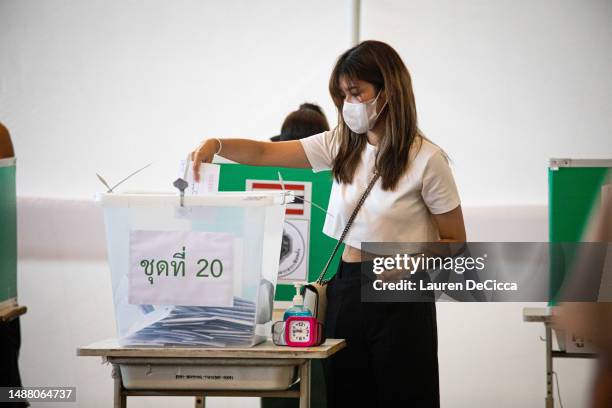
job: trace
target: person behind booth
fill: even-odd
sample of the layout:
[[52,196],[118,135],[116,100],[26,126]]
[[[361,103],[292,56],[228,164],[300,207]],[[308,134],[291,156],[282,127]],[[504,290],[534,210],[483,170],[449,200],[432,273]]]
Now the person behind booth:
[[317,105],[312,103],[304,103],[299,106],[298,110],[292,112],[285,118],[281,127],[281,131],[280,135],[271,137],[270,140],[274,142],[281,141],[298,140],[319,133],[330,130],[329,124],[325,115],[321,108]]
[[440,407],[439,389],[436,312],[435,303],[362,303],[360,298],[361,242],[465,242],[466,236],[459,195],[447,158],[443,150],[424,136],[418,128],[416,106],[409,72],[397,52],[388,44],[377,41],[364,41],[340,55],[331,73],[329,90],[338,112],[337,128],[299,140],[274,143],[244,139],[206,138],[192,153],[194,172],[198,176],[201,162],[211,162],[215,154],[237,162],[251,165],[311,168],[315,171],[332,170],[333,182],[323,233],[338,239],[357,201],[376,172],[379,176],[345,240],[346,245],[337,271],[327,288],[326,337],[346,339],[347,346],[326,362],[327,403],[329,407],[359,406],[376,407]]

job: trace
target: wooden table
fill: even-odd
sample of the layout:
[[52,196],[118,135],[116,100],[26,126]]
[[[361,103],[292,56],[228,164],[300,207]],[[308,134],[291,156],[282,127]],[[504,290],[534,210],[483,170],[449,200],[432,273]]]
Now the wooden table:
[[23,315],[27,312],[27,306],[12,305],[5,308],[0,309],[0,322],[9,322]]
[[[195,408],[204,408],[206,396],[264,397],[299,398],[301,408],[310,407],[310,372],[312,359],[326,359],[346,346],[346,342],[341,339],[328,339],[321,346],[300,348],[296,347],[276,346],[270,341],[248,348],[209,348],[187,347],[121,347],[116,339],[110,339],[91,344],[77,349],[77,356],[98,356],[112,364],[113,368],[112,375],[114,379],[114,407],[126,408],[127,396],[196,396]],[[227,365],[236,365],[247,366],[251,365],[275,367],[290,365],[297,367],[300,385],[299,390],[264,391],[252,390],[213,390],[205,389],[183,390],[161,389],[125,389],[119,368],[122,364],[145,365],[152,366],[174,364],[210,366]]]

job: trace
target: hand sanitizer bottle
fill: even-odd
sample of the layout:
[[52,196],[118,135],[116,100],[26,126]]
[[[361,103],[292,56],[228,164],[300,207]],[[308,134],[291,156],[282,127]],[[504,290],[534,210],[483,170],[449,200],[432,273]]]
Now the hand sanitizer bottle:
[[300,283],[294,283],[296,290],[296,294],[293,298],[293,305],[285,311],[283,318],[284,322],[288,317],[295,316],[307,316],[309,317],[313,315],[310,310],[304,307],[304,302],[303,298],[301,294],[301,287],[304,286]]

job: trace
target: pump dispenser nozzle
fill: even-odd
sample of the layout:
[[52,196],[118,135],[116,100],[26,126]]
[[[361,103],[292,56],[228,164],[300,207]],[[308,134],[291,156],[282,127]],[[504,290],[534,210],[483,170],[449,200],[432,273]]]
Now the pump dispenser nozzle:
[[310,310],[304,307],[304,300],[301,291],[303,283],[294,282],[294,286],[296,289],[296,293],[293,299],[293,304],[290,308],[285,311],[284,315],[283,320],[287,320],[288,317],[293,316],[312,316]]
[[298,282],[294,283],[294,286],[296,290],[296,295],[294,295],[293,300],[293,305],[303,305],[304,303],[303,297],[301,293],[301,289],[303,285],[302,283],[296,283]]

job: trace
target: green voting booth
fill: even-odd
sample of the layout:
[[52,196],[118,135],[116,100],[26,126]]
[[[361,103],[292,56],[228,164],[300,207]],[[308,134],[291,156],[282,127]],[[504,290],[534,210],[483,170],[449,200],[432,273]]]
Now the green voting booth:
[[612,159],[574,159],[564,158],[550,160],[548,171],[549,197],[549,240],[552,244],[550,251],[551,258],[550,283],[550,293],[554,301],[568,271],[572,266],[575,259],[577,246],[571,244],[583,241],[595,212],[604,197],[604,188],[612,183]]
[[[281,189],[283,184],[286,189],[293,191],[297,201],[287,207],[285,229],[283,236],[283,248],[280,255],[279,279],[275,300],[280,301],[290,301],[295,293],[295,289],[290,282],[297,281],[311,281],[317,278],[331,252],[336,241],[322,233],[326,213],[320,208],[327,209],[332,183],[332,176],[330,171],[314,173],[311,169],[284,168],[252,166],[222,162],[220,166],[219,191],[232,191]],[[340,255],[338,255],[328,272],[330,276],[334,274]],[[282,178],[282,184],[279,178],[279,172]]]
[[17,300],[17,232],[16,209],[16,196],[15,177],[16,171],[14,158],[8,158],[6,159],[0,159],[0,309],[16,306]]

